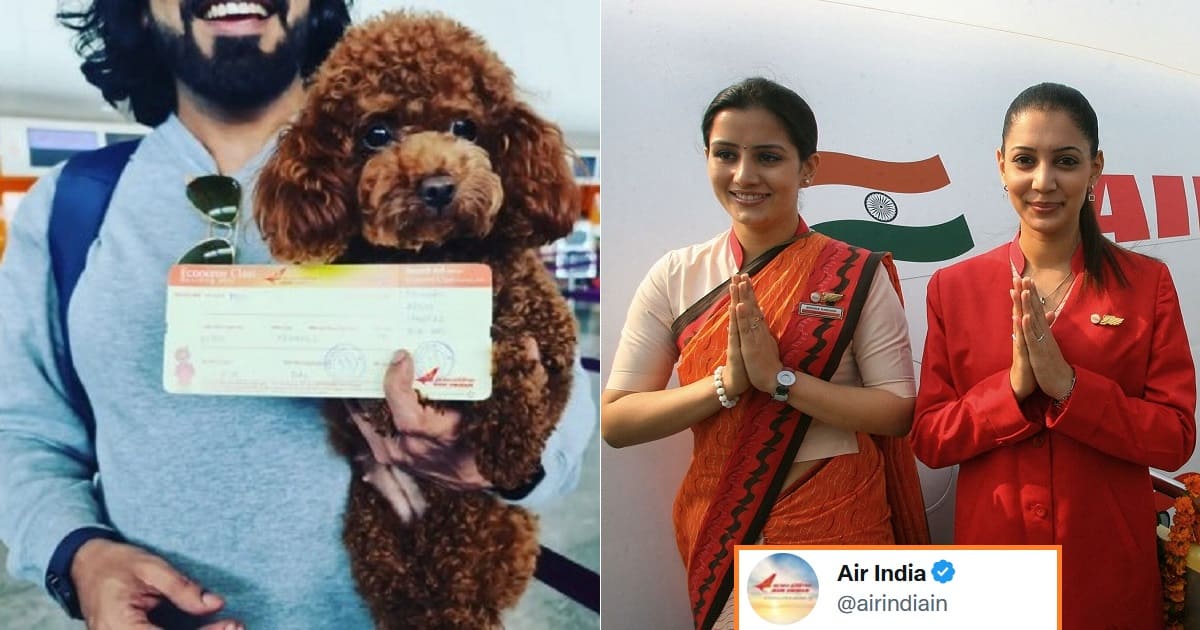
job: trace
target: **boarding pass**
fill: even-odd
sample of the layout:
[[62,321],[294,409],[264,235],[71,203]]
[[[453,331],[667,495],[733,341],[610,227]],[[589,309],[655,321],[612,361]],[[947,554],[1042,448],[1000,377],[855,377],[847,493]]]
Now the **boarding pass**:
[[414,388],[431,400],[483,400],[491,394],[491,356],[492,288],[490,267],[480,264],[419,264],[410,265],[178,265],[171,268],[168,284],[162,382],[169,393],[190,394],[354,398],[382,398],[385,372],[396,350],[407,349],[414,359]]

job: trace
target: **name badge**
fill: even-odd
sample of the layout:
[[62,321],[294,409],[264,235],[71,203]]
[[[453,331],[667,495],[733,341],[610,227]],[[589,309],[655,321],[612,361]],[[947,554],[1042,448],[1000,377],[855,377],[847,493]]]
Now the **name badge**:
[[383,377],[396,350],[406,349],[414,356],[415,389],[432,400],[484,400],[491,394],[491,358],[492,288],[490,267],[480,264],[431,264],[427,265],[178,265],[171,268],[168,283],[162,381],[167,393],[190,394],[353,398],[383,398]]
[[798,311],[800,315],[830,319],[842,319],[844,316],[844,309],[837,307],[821,304],[802,302],[799,307]]

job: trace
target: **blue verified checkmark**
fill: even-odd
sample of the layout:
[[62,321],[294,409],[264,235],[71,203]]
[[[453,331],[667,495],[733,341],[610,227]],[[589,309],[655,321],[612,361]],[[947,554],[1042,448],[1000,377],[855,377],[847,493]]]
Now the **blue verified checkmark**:
[[932,566],[932,574],[934,579],[938,582],[944,584],[954,579],[955,571],[953,564],[946,560],[939,560]]

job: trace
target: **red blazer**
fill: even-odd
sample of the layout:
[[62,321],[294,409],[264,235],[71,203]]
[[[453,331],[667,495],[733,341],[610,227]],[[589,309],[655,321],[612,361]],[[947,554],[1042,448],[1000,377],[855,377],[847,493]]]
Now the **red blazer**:
[[[955,519],[956,544],[1063,544],[1063,617],[1066,630],[1108,628],[1162,628],[1161,585],[1156,556],[1155,514],[1148,466],[1175,471],[1192,455],[1195,438],[1196,377],[1176,292],[1168,269],[1162,262],[1130,252],[1118,256],[1130,286],[1122,288],[1110,277],[1103,293],[1082,285],[1082,249],[1071,262],[1077,277],[1051,331],[1077,376],[1072,396],[1059,412],[1039,390],[1018,405],[1010,387],[1012,267],[1022,272],[1025,261],[1015,241],[935,273],[928,286],[928,328],[911,442],[917,457],[933,468],[959,464]],[[1123,317],[1124,323],[1114,326],[1095,324],[1093,315]]]

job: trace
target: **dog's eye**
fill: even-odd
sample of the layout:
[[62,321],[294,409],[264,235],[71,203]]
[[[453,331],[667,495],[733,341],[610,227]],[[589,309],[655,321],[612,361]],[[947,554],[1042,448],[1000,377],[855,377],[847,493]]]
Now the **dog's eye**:
[[476,138],[477,129],[473,121],[466,119],[459,119],[452,122],[450,128],[450,132],[454,135],[461,138],[472,141]]
[[382,123],[376,123],[367,128],[362,138],[362,144],[369,150],[376,151],[382,148],[392,141],[393,136],[390,128]]

